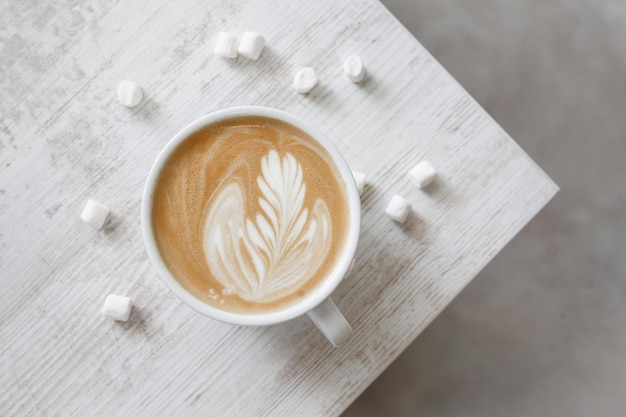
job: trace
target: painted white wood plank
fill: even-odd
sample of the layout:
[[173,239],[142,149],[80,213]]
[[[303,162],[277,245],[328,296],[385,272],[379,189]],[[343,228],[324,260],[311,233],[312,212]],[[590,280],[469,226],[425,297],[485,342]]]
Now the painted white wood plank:
[[[364,1],[149,1],[88,3],[77,1],[43,7],[11,0],[0,5],[1,78],[0,165],[0,377],[0,415],[182,415],[335,416],[348,406],[541,208],[558,188],[376,0]],[[159,280],[144,251],[139,224],[140,197],[145,177],[160,148],[184,125],[214,109],[243,104],[267,105],[291,111],[317,125],[336,143],[354,169],[367,173],[368,182],[363,197],[362,235],[355,268],[333,297],[356,330],[348,345],[334,350],[306,318],[267,328],[237,328],[201,317],[177,300]],[[214,37],[220,30],[261,32],[268,44],[259,61],[218,59],[212,55]],[[128,324],[104,320],[98,310],[109,292],[131,295],[136,307]],[[94,231],[78,217],[86,198],[94,198],[112,207],[112,218],[103,231]],[[425,192],[416,189],[405,174],[420,159],[428,159],[439,171],[439,181]],[[127,78],[143,85],[147,99],[135,109],[122,108],[115,96],[116,85]],[[393,194],[402,194],[415,209],[405,225],[399,226],[386,217],[383,209]],[[321,84],[305,97],[290,88],[295,70],[306,65],[316,68]],[[357,86],[340,72],[344,57],[360,54],[368,70],[368,80]]]

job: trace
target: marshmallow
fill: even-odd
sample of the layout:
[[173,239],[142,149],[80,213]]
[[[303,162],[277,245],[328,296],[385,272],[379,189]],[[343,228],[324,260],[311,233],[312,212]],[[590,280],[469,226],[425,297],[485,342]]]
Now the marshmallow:
[[353,83],[358,83],[364,79],[365,75],[365,68],[363,63],[360,57],[356,55],[352,55],[345,60],[343,64],[343,68],[344,72]]
[[88,199],[81,214],[81,219],[85,222],[98,229],[102,228],[108,216],[110,211],[108,207],[94,200]]
[[132,301],[129,297],[111,294],[106,297],[102,310],[102,314],[106,317],[113,320],[126,322],[129,318],[132,308]]
[[228,32],[220,32],[217,41],[214,51],[215,54],[224,58],[231,58],[229,59],[237,58],[238,39],[236,35]]
[[301,94],[306,94],[309,92],[317,85],[318,81],[317,77],[313,68],[308,67],[304,67],[297,72],[294,78],[293,85],[296,91]]
[[353,174],[357,187],[359,195],[361,196],[363,192],[365,184],[365,179],[366,175],[363,173],[357,172],[353,172]]
[[140,103],[143,97],[143,93],[142,89],[136,82],[130,81],[124,81],[119,84],[117,91],[118,98],[121,103],[122,104],[127,107],[133,107]]
[[399,223],[404,223],[408,215],[411,210],[411,204],[398,195],[394,195],[385,210],[385,212],[390,218]]
[[242,36],[238,46],[237,51],[239,54],[247,58],[254,60],[258,59],[263,49],[265,40],[263,36],[258,33],[254,32],[245,32]]
[[436,171],[430,163],[426,161],[422,161],[409,171],[409,176],[411,180],[415,185],[421,189],[426,187],[432,183],[436,178]]

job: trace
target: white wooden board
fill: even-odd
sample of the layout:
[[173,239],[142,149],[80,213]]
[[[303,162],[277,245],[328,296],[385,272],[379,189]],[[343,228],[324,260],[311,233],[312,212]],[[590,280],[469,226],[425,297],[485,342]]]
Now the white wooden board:
[[[255,416],[338,416],[553,196],[558,188],[395,19],[375,0],[318,1],[154,0],[45,3],[8,0],[0,4],[0,368],[0,415],[125,416],[184,415]],[[292,112],[316,125],[334,141],[354,169],[368,174],[363,201],[362,233],[355,270],[341,285],[333,298],[356,329],[353,339],[334,350],[306,317],[268,328],[237,328],[202,317],[176,299],[159,280],[143,249],[139,212],[143,182],[159,150],[182,126],[215,109],[248,104],[272,106]],[[267,38],[267,47],[259,60],[221,60],[211,54],[218,31],[258,31]],[[112,292],[133,297],[136,306],[128,324],[106,321],[99,312],[106,295]],[[94,198],[112,207],[112,218],[103,231],[94,231],[78,218],[87,198]],[[414,188],[405,173],[421,159],[429,160],[439,171],[439,182],[425,192]],[[115,97],[116,86],[126,78],[140,83],[147,99],[135,109],[123,108]],[[321,84],[308,96],[297,95],[291,87],[293,73],[303,65],[316,68]],[[414,211],[403,227],[393,223],[383,212],[392,194],[401,194],[413,204]],[[359,86],[342,75],[342,60],[353,53],[362,56],[370,77]]]

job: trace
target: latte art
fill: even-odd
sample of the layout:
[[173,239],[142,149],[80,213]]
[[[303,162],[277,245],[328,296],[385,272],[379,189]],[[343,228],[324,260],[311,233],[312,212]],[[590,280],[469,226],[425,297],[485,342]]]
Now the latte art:
[[204,250],[209,267],[219,282],[244,300],[268,302],[281,298],[299,288],[304,280],[317,271],[328,253],[332,235],[330,215],[326,203],[321,199],[317,198],[310,209],[303,204],[307,186],[303,181],[302,167],[289,152],[281,159],[276,151],[272,150],[261,160],[262,174],[256,179],[261,195],[258,202],[261,209],[256,215],[246,213],[243,191],[237,183],[229,183],[217,192],[217,197],[210,210],[204,228]]
[[321,145],[302,131],[284,122],[263,117],[251,116],[226,120],[209,125],[185,139],[169,156],[159,175],[153,196],[152,227],[159,252],[168,269],[180,284],[198,299],[222,310],[245,313],[263,313],[283,308],[298,302],[321,284],[337,265],[347,238],[349,223],[349,210],[345,186],[331,157]]

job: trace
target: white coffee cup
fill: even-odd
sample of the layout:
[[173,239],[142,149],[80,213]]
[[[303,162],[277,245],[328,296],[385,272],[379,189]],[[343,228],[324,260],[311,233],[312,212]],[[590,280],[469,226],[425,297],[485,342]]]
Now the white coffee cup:
[[[348,272],[354,257],[360,232],[360,200],[356,184],[348,164],[333,144],[317,129],[297,117],[283,111],[271,108],[252,106],[243,106],[223,109],[209,114],[188,125],[172,138],[158,156],[148,176],[143,195],[141,211],[142,227],[145,245],[150,258],[158,270],[163,281],[182,301],[197,311],[211,318],[234,325],[261,326],[277,324],[307,314],[333,345],[338,346],[348,339],[353,332],[349,323],[331,300],[330,296]],[[221,310],[206,303],[195,297],[180,284],[167,267],[158,250],[152,226],[152,209],[154,192],[160,172],[168,158],[177,147],[193,133],[210,124],[229,119],[246,116],[259,116],[277,119],[292,125],[305,132],[323,146],[332,158],[345,184],[350,215],[347,239],[340,257],[335,267],[321,283],[299,302],[282,309],[260,314],[243,314]]]

